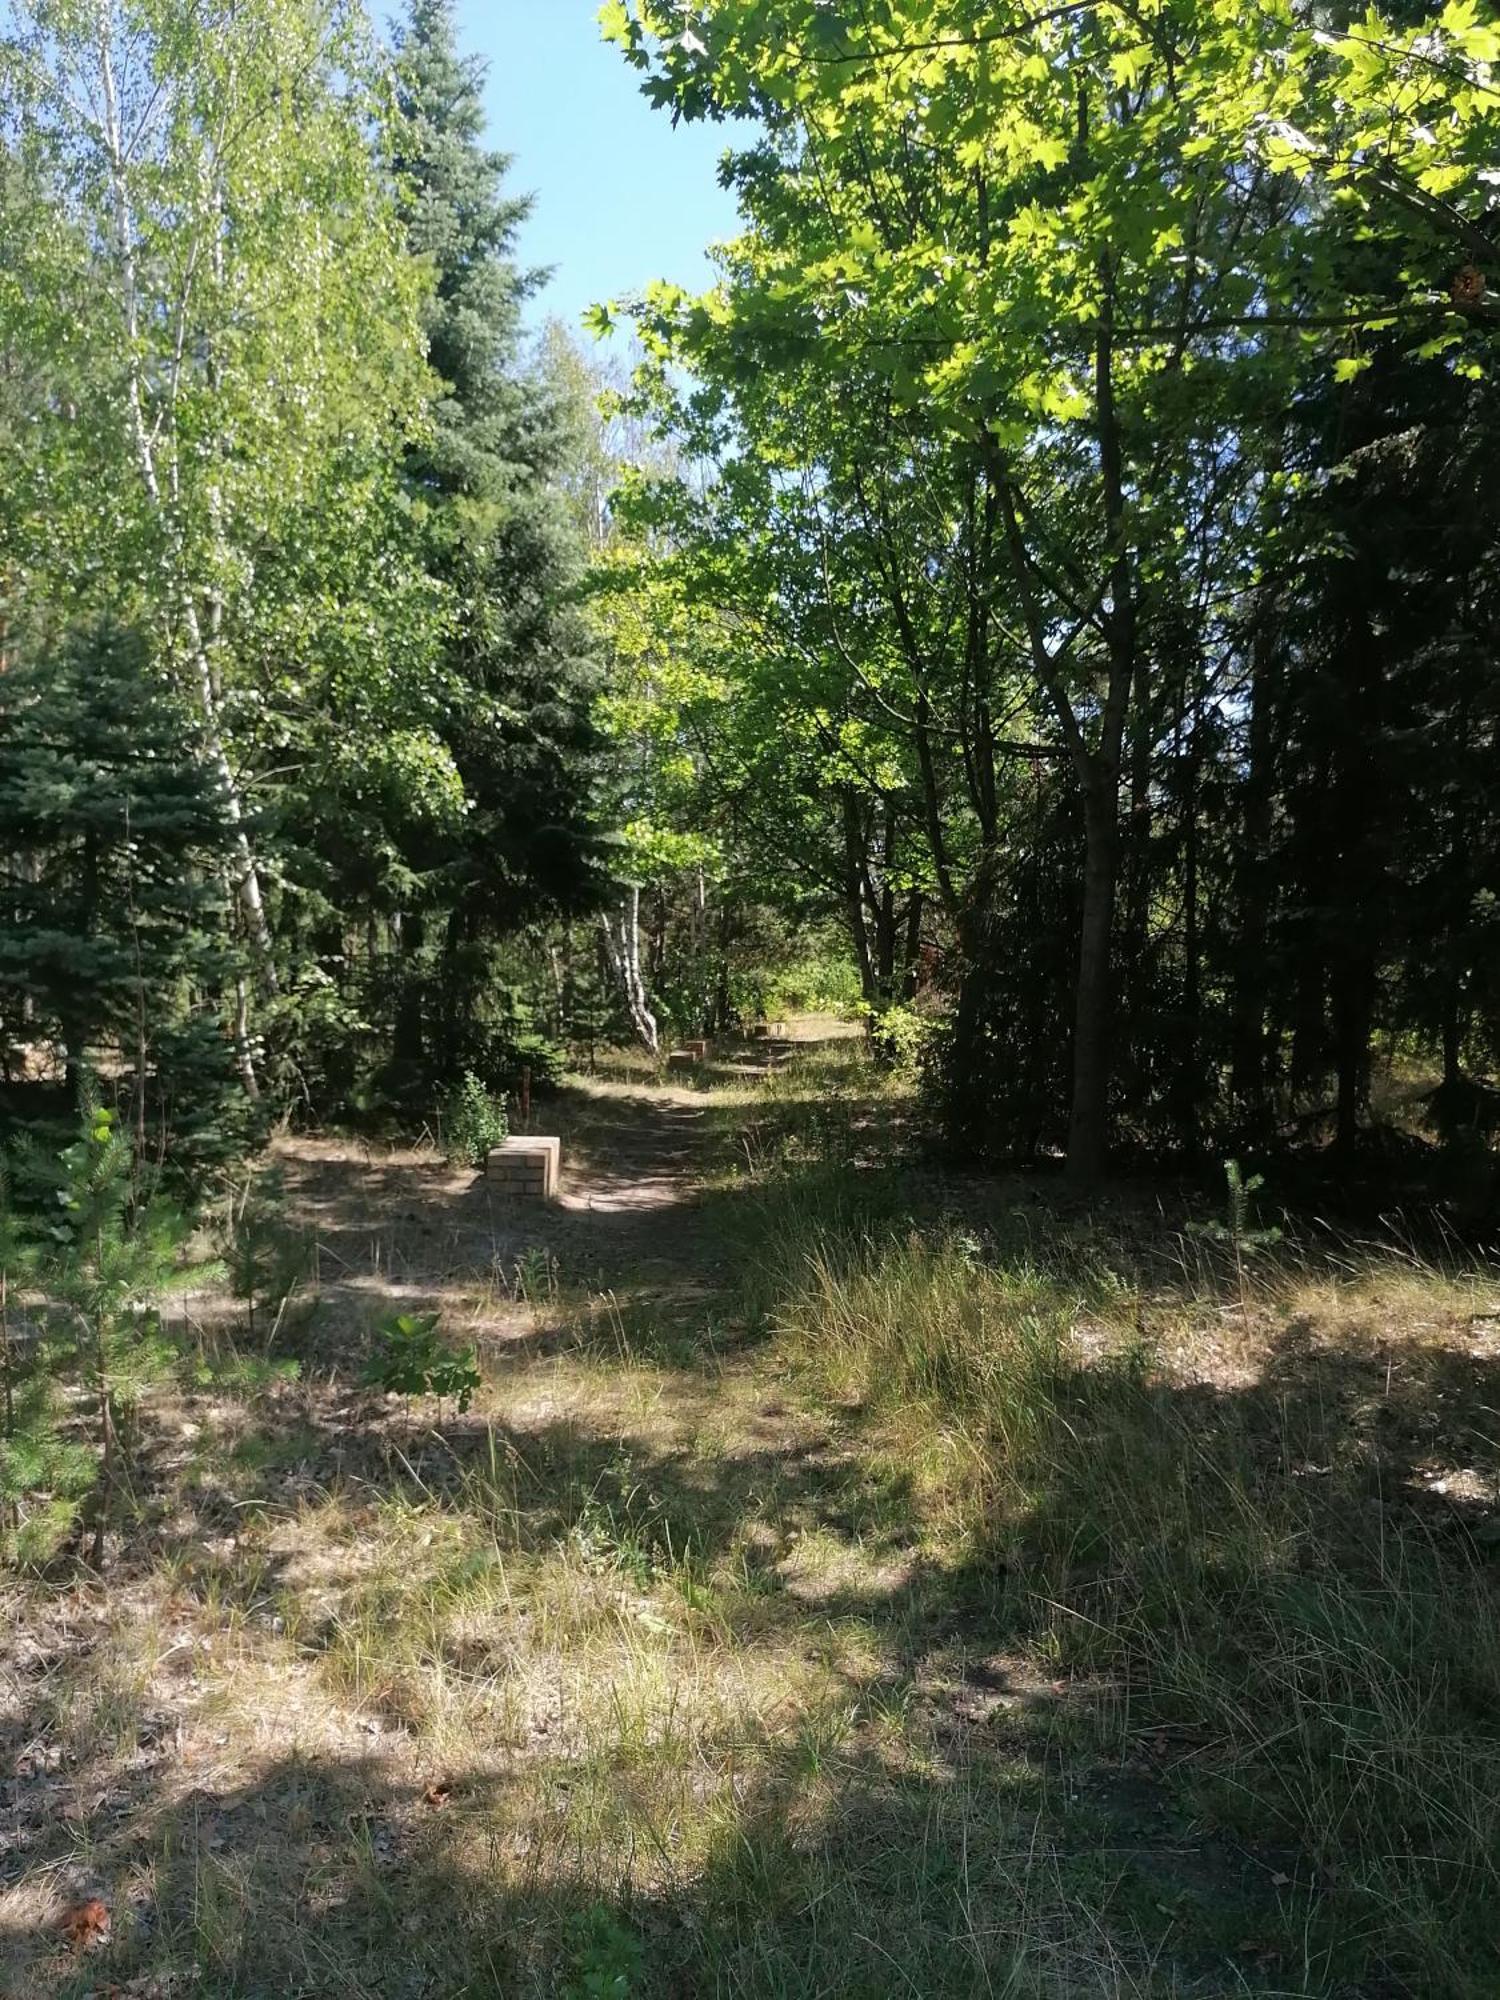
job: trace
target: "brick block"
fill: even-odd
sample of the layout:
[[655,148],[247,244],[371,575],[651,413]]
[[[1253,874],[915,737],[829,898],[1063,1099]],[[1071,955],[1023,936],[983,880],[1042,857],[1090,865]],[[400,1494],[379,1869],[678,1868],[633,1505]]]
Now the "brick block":
[[561,1145],[560,1138],[529,1136],[509,1137],[488,1154],[487,1177],[498,1192],[520,1199],[553,1200],[559,1192]]

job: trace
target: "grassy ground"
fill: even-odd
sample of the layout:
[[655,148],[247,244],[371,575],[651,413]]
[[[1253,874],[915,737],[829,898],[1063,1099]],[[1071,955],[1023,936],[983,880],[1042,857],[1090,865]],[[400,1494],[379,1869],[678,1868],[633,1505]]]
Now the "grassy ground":
[[[298,1379],[164,1392],[149,1409],[136,1521],[102,1579],[76,1571],[8,1586],[0,1807],[0,1994],[731,1996],[1494,1995],[1500,1992],[1500,1317],[1500,1277],[1347,1242],[1283,1240],[1237,1262],[1221,1236],[1125,1191],[1083,1207],[1040,1184],[948,1178],[907,1157],[906,1105],[845,1051],[758,1083],[668,1092],[615,1076],[577,1087],[561,1111],[573,1173],[560,1209],[518,1217],[433,1158],[318,1142],[287,1149],[289,1195],[318,1240],[318,1281],[273,1337]],[[482,1353],[486,1388],[464,1418],[392,1405],[357,1386],[374,1316],[424,1306]],[[189,1304],[187,1341],[217,1355],[252,1344],[221,1299]]]

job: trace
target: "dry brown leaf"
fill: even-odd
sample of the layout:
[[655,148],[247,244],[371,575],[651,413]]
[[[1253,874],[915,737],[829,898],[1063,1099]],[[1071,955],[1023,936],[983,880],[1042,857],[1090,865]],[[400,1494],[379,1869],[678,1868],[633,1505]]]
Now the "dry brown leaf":
[[59,1929],[66,1944],[77,1953],[85,1953],[101,1949],[109,1940],[112,1922],[109,1908],[102,1898],[93,1897],[72,1906],[60,1920]]

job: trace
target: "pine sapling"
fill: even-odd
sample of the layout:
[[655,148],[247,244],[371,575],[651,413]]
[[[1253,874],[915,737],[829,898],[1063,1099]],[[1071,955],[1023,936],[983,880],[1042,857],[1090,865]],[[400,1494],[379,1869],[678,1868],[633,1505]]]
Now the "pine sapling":
[[291,1300],[307,1278],[312,1264],[312,1245],[307,1233],[288,1221],[284,1185],[275,1169],[250,1178],[231,1204],[226,1259],[231,1290],[245,1304],[248,1335],[252,1343],[261,1337],[263,1352],[270,1352]]
[[37,1266],[37,1286],[61,1317],[61,1345],[67,1348],[94,1419],[99,1476],[93,1503],[91,1560],[103,1561],[106,1534],[120,1494],[131,1487],[134,1415],[143,1387],[167,1371],[172,1355],[160,1329],[159,1300],[175,1278],[187,1225],[178,1211],[140,1189],[132,1147],[112,1110],[86,1101],[80,1137],[60,1155],[60,1180],[55,1192],[57,1218],[48,1228]]
[[97,1469],[93,1452],[69,1436],[56,1382],[57,1355],[41,1315],[27,1308],[34,1283],[35,1253],[25,1240],[10,1201],[7,1181],[0,1175],[0,1558],[25,1564],[47,1560],[73,1527],[82,1501],[94,1484]]
[[1245,1177],[1237,1160],[1229,1159],[1224,1162],[1226,1185],[1226,1213],[1224,1221],[1214,1220],[1190,1225],[1191,1234],[1230,1246],[1234,1262],[1237,1288],[1242,1312],[1248,1311],[1247,1258],[1261,1250],[1273,1246],[1281,1240],[1282,1231],[1274,1226],[1259,1228],[1252,1227],[1252,1198],[1264,1185],[1263,1175]]

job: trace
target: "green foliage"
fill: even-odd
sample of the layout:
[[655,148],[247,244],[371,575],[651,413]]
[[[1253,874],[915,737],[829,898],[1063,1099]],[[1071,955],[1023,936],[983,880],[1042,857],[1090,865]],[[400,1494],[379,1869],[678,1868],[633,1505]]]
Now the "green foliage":
[[97,1474],[96,1460],[86,1445],[69,1436],[44,1317],[20,1304],[20,1296],[27,1289],[36,1263],[9,1200],[8,1187],[0,1181],[0,1560],[26,1567],[46,1561],[64,1540]]
[[1282,1239],[1282,1231],[1274,1226],[1258,1229],[1251,1226],[1253,1197],[1264,1187],[1264,1177],[1257,1173],[1246,1179],[1238,1162],[1230,1158],[1224,1164],[1226,1191],[1226,1212],[1223,1220],[1215,1219],[1192,1224],[1193,1232],[1204,1238],[1232,1245],[1239,1256],[1276,1245]]
[[1277,1226],[1252,1227],[1252,1200],[1264,1185],[1264,1177],[1258,1173],[1246,1179],[1237,1160],[1230,1159],[1224,1162],[1226,1189],[1226,1213],[1223,1220],[1211,1219],[1189,1225],[1190,1233],[1202,1239],[1227,1245],[1232,1252],[1242,1304],[1248,1304],[1245,1268],[1245,1259],[1282,1241],[1282,1230]]
[[233,1092],[323,1109],[370,1091],[409,1108],[464,1065],[490,997],[484,946],[537,915],[590,904],[595,840],[592,666],[570,595],[579,563],[559,474],[562,434],[549,392],[531,380],[520,313],[529,285],[511,254],[526,204],[502,194],[503,159],[482,146],[481,76],[457,54],[452,7],[420,0],[389,64],[360,6],[256,0],[220,20],[181,0],[90,15],[21,1],[0,28],[0,428],[14,473],[0,502],[7,696],[0,704],[0,805],[13,951],[0,954],[0,1027],[60,1070],[103,1045],[136,1083],[173,1171],[200,1184],[245,1148]]
[[[406,253],[370,140],[380,67],[360,8],[262,0],[212,16],[183,0],[85,13],[18,0],[0,30],[0,144],[17,197],[0,203],[0,336],[17,423],[5,514],[7,640],[29,675],[65,658],[74,637],[112,629],[139,635],[146,751],[131,769],[132,728],[115,733],[100,775],[131,808],[130,841],[101,825],[115,849],[102,889],[127,875],[132,896],[105,904],[94,938],[151,953],[180,943],[179,906],[195,904],[192,958],[180,954],[169,1008],[147,1000],[156,1078],[208,1060],[209,1039],[168,1051],[184,1015],[233,1061],[252,1099],[262,1055],[256,1011],[284,1001],[302,979],[277,966],[270,879],[291,892],[273,913],[295,937],[314,870],[295,838],[306,816],[328,825],[329,741],[398,740],[441,700],[431,676],[431,627],[443,614],[406,555],[410,524],[397,519],[400,452],[424,423],[433,384],[422,353],[419,306],[430,279]],[[80,757],[79,799],[55,798],[52,833],[33,832],[22,855],[80,885],[66,912],[89,903],[89,766]],[[176,815],[208,798],[210,824],[187,834],[155,823],[156,799],[189,773]],[[214,1111],[206,1072],[167,1088],[173,1121]],[[178,713],[169,755],[155,779],[146,764],[168,694]],[[98,1013],[104,961],[79,983],[82,1005]],[[94,736],[103,736],[115,694],[101,676]],[[28,922],[45,973],[49,930],[44,912]],[[277,1048],[270,1067],[280,1084],[296,1054]],[[132,1062],[138,1037],[109,1023]],[[276,868],[265,869],[262,843],[280,843]],[[213,1165],[238,1149],[216,1142]]]
[[630,2000],[642,1991],[643,1954],[639,1935],[604,1905],[596,1905],[572,1918],[569,1929],[571,1972],[563,1991],[566,2000]]
[[[440,598],[460,609],[439,644],[434,673],[441,695],[427,714],[429,740],[396,762],[382,749],[368,787],[406,805],[405,819],[377,816],[386,833],[377,899],[401,915],[394,963],[376,968],[369,996],[385,1024],[395,1065],[427,1084],[466,1066],[497,1084],[488,1055],[494,940],[537,920],[588,908],[598,893],[595,797],[599,745],[591,715],[596,674],[582,623],[569,601],[581,559],[559,478],[565,438],[554,402],[523,361],[522,307],[531,282],[514,261],[515,239],[530,203],[503,192],[508,159],[483,145],[483,66],[460,55],[452,0],[415,0],[398,35],[394,104],[383,139],[408,251],[431,275],[424,316],[428,358],[441,383],[426,434],[412,441],[401,464],[414,546]],[[360,840],[338,858],[350,881],[370,880],[371,840]],[[408,810],[417,771],[435,808],[419,816]]]
[[937,1024],[932,1015],[909,1006],[895,1005],[881,1010],[872,1010],[869,1019],[871,1046],[876,1055],[900,1074],[916,1076],[921,1073],[931,1053],[937,1031]]
[[858,969],[846,952],[806,957],[771,974],[764,990],[764,1008],[767,1018],[784,1018],[788,1013],[817,1012],[852,1015],[861,1005],[861,990]]
[[742,221],[702,299],[660,284],[593,318],[635,329],[629,360],[594,364],[557,328],[528,344],[519,200],[486,137],[482,67],[462,54],[453,0],[412,0],[388,61],[357,1],[13,3],[0,26],[1,853],[0,1060],[7,1123],[73,1115],[86,1061],[108,1076],[135,1143],[189,1197],[227,1174],[279,1107],[412,1118],[464,1071],[491,1093],[557,1079],[560,1041],[725,1031],[754,1013],[865,1006],[910,1040],[896,1007],[949,1016],[922,1060],[929,1103],[957,1146],[983,1156],[1068,1153],[1087,1175],[1115,1141],[1196,1161],[1279,1136],[1361,1142],[1381,1035],[1441,1060],[1448,1103],[1500,1053],[1499,484],[1493,465],[1495,26],[1474,0],[1364,10],[1097,0],[987,24],[974,0],[700,0],[614,0],[603,21],[656,105],[742,132],[722,171]]
[[482,1380],[473,1347],[455,1351],[446,1345],[439,1331],[437,1314],[402,1314],[389,1317],[375,1331],[375,1349],[365,1371],[366,1385],[404,1397],[408,1402],[427,1395],[436,1398],[440,1408],[444,1401],[454,1401],[460,1414],[466,1413]]
[[[92,1521],[91,1559],[102,1562],[108,1531],[134,1490],[135,1414],[144,1389],[170,1372],[177,1355],[161,1324],[160,1299],[180,1277],[188,1224],[181,1211],[150,1191],[116,1115],[87,1094],[79,1136],[53,1160],[26,1159],[27,1174],[45,1191],[40,1216],[21,1234],[20,1270],[39,1298],[37,1327],[20,1374],[17,1408],[30,1428],[16,1430],[12,1480],[35,1476],[42,1482],[38,1511],[18,1492],[10,1496],[13,1515],[31,1525],[17,1529],[17,1547],[34,1556],[73,1525],[87,1492]],[[86,1464],[65,1428],[59,1429],[59,1388],[75,1385],[89,1414],[93,1446]]]
[[[137,633],[104,626],[65,635],[54,651],[36,627],[26,628],[31,645],[0,681],[0,844],[11,858],[6,878],[11,920],[0,935],[0,1025],[11,1038],[57,1052],[74,1098],[89,1053],[112,1047],[120,1057],[119,1097],[128,1105],[138,1147],[148,1145],[168,1163],[174,1183],[191,1195],[254,1142],[260,1126],[236,1076],[228,998],[244,960],[226,935],[225,877],[233,858],[221,784],[196,752],[192,711]],[[73,1116],[57,1095],[31,1104]]]
[[1481,442],[1492,431],[1489,179],[1500,101],[1485,82],[1495,30],[1469,5],[1313,20],[1286,6],[1038,10],[981,32],[971,0],[899,0],[868,10],[808,7],[803,0],[704,0],[686,34],[669,0],[607,9],[606,31],[673,117],[752,120],[762,138],[729,157],[742,228],[702,299],[662,283],[627,308],[644,351],[630,403],[702,477],[627,480],[602,587],[621,675],[609,712],[638,746],[652,825],[714,834],[720,880],[775,876],[820,913],[843,912],[865,999],[877,1007],[936,977],[952,1007],[930,1094],[954,1142],[980,1155],[1067,1151],[1083,1175],[1100,1171],[1110,1137],[1194,1156],[1292,1123],[1331,1081],[1346,1154],[1364,1122],[1376,1032],[1420,1018],[1447,1071],[1495,1055],[1493,943],[1478,915],[1500,876],[1494,617],[1497,486]]
[[440,1128],[447,1157],[456,1164],[482,1167],[492,1149],[500,1145],[508,1133],[508,1120],[504,1104],[490,1093],[472,1071],[466,1071],[459,1083],[444,1100],[440,1114]]
[[563,1081],[568,1071],[569,1061],[566,1049],[547,1035],[533,1031],[519,1031],[511,1039],[509,1051],[509,1069],[515,1088],[519,1087],[523,1074],[529,1072],[532,1091],[555,1090]]

